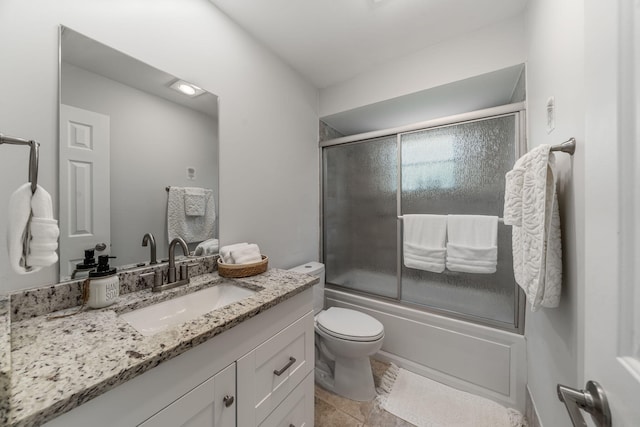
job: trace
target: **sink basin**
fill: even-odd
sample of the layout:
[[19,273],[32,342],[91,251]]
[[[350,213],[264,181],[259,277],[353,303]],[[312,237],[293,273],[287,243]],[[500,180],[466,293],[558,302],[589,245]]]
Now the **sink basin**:
[[144,336],[150,336],[169,328],[174,327],[211,311],[228,305],[254,295],[256,291],[230,284],[219,284],[212,287],[136,310],[120,315],[120,317],[126,321]]

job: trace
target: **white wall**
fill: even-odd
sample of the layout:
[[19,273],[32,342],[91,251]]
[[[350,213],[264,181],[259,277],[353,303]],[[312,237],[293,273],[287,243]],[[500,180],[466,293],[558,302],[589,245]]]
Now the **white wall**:
[[[57,199],[58,24],[62,24],[151,65],[198,84],[207,90],[220,96],[220,236],[223,244],[238,241],[256,241],[275,267],[287,267],[318,258],[318,132],[317,91],[277,58],[257,43],[206,0],[179,2],[172,0],[116,0],[107,2],[96,0],[5,0],[0,3],[0,49],[3,65],[0,69],[0,80],[4,82],[0,105],[0,133],[34,139],[41,141],[40,183]],[[28,152],[27,148],[2,145],[0,149],[0,206],[6,206],[11,192],[26,180]],[[57,279],[57,266],[29,276],[18,276],[9,269],[5,244],[0,244],[0,289],[20,289],[53,282]],[[0,209],[0,242],[6,239],[7,207]]]
[[[564,405],[558,400],[555,389],[557,382],[582,389],[583,384],[578,383],[582,370],[581,344],[582,340],[581,322],[583,306],[581,285],[584,281],[584,162],[585,143],[584,138],[585,117],[584,100],[584,19],[583,2],[579,0],[531,0],[527,13],[527,41],[528,59],[527,70],[528,136],[529,149],[541,144],[557,144],[573,136],[579,142],[575,155],[557,154],[558,162],[563,253],[563,288],[560,306],[554,309],[544,309],[535,313],[527,312],[525,335],[527,339],[528,386],[542,424],[547,427],[571,425]],[[546,103],[549,96],[555,96],[556,112],[556,129],[548,134],[546,130]]]
[[[165,258],[168,251],[168,238],[166,222],[167,193],[165,189],[166,185],[211,188],[214,192],[214,199],[218,201],[218,126],[217,119],[182,105],[128,86],[67,63],[62,63],[62,103],[110,116],[110,164],[111,248],[108,253],[118,257],[110,263],[115,266],[132,264],[149,260],[149,248],[141,246],[142,236],[147,232],[154,233],[159,258]],[[195,167],[196,179],[188,180],[186,174],[186,167]]]
[[371,70],[344,82],[320,90],[320,118],[359,107],[424,90],[523,63],[526,59],[526,49],[524,25],[524,16],[520,15],[511,19],[432,46],[416,53],[378,66]]

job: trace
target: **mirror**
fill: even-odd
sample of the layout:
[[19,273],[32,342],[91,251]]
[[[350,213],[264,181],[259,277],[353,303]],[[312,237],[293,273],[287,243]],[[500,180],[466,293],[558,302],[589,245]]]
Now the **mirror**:
[[199,240],[218,237],[218,97],[195,86],[181,88],[186,92],[197,92],[189,96],[169,86],[181,80],[66,27],[60,27],[60,137],[59,141],[60,281],[69,279],[77,264],[83,262],[85,249],[96,248],[95,258],[103,254],[115,256],[110,265],[123,268],[150,262],[150,248],[141,246],[144,233],[152,233],[156,240],[158,261],[167,258],[168,248],[167,214],[168,186],[205,188],[205,201],[206,213],[194,212],[209,224],[204,238],[192,238],[188,247],[193,251]]

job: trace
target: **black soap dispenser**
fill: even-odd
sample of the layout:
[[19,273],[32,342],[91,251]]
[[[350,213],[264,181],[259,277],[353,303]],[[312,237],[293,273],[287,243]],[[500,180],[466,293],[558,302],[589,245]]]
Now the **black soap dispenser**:
[[98,265],[95,271],[90,271],[88,280],[89,294],[87,303],[90,308],[101,308],[113,304],[119,296],[119,279],[115,268],[111,268],[109,264],[109,258],[116,258],[101,254],[98,258]]
[[86,249],[84,252],[84,259],[82,263],[77,263],[73,272],[71,279],[85,278],[88,277],[88,272],[92,270],[96,269],[97,265],[94,257],[95,251],[94,249]]

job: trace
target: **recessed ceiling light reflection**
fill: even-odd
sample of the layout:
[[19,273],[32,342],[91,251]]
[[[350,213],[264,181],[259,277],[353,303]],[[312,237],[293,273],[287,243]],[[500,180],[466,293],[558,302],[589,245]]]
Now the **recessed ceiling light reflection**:
[[195,97],[205,92],[204,90],[190,83],[183,80],[177,80],[170,85],[171,88],[181,93],[190,97]]

